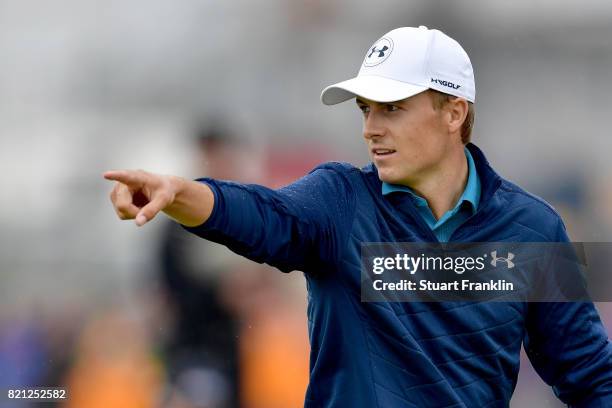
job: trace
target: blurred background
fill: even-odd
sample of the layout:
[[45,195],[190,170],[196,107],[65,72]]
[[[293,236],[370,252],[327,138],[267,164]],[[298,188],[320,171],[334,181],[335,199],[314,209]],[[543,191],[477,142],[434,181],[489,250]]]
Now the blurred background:
[[[238,257],[216,245],[191,237],[162,215],[141,229],[115,218],[108,196],[112,185],[101,178],[102,171],[115,168],[138,168],[192,178],[205,175],[275,186],[287,184],[321,162],[334,159],[364,166],[368,159],[361,137],[361,115],[352,103],[325,108],[318,99],[322,87],[356,74],[367,48],[380,36],[395,27],[425,25],[445,31],[464,45],[474,64],[477,87],[475,141],[502,175],[552,203],[562,214],[574,241],[612,241],[612,144],[610,126],[612,83],[612,3],[604,1],[517,0],[513,1],[353,0],[236,0],[232,1],[0,0],[0,387],[66,386],[71,396],[66,403],[44,405],[70,408],[211,407],[283,408],[302,406],[308,376],[305,283],[299,271],[286,275]],[[524,356],[512,407],[561,407]],[[612,328],[612,304],[598,303],[602,319]],[[26,407],[30,405],[3,401],[1,407]]]

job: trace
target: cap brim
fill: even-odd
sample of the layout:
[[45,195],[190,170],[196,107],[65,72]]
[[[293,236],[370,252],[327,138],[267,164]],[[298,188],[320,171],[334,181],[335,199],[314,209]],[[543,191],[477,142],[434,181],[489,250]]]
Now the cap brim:
[[376,102],[387,103],[402,100],[422,92],[429,88],[420,86],[383,77],[370,75],[363,75],[326,87],[321,94],[321,101],[326,105],[334,105],[345,101],[357,96]]

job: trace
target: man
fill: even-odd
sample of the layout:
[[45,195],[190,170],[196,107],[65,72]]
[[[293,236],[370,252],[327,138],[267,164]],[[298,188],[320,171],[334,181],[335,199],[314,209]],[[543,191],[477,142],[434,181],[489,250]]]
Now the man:
[[355,97],[364,119],[363,134],[373,163],[360,169],[344,163],[325,163],[291,185],[274,191],[261,186],[203,179],[196,182],[139,171],[114,171],[104,174],[107,179],[119,181],[110,195],[119,217],[144,225],[161,210],[197,235],[226,245],[232,250],[255,261],[266,262],[285,272],[300,270],[305,272],[309,297],[308,317],[311,347],[310,380],[305,405],[311,407],[507,407],[516,383],[522,341],[536,370],[566,404],[579,407],[612,407],[612,347],[592,303],[529,303],[523,302],[439,303],[360,302],[360,251],[362,242],[493,242],[500,241],[545,242],[568,241],[563,222],[551,206],[495,174],[480,149],[469,142],[476,89],[470,60],[460,45],[442,32],[421,27],[396,29],[384,35],[368,50],[358,76],[325,89],[322,94],[324,104],[335,104]]
[[[209,407],[238,407],[239,319],[223,299],[224,288],[230,275],[236,267],[226,249],[214,243],[203,241],[192,235],[186,234],[180,225],[170,220],[164,220],[168,223],[163,227],[161,241],[158,249],[160,265],[158,278],[164,299],[170,304],[172,323],[170,332],[164,332],[163,353],[169,380],[173,385],[171,397],[176,400],[189,400],[194,406],[201,405]],[[215,178],[232,178],[239,174],[240,162],[237,154],[231,154],[241,149],[239,141],[220,122],[196,127],[194,142],[197,174],[203,172]],[[202,390],[207,388],[215,391],[202,396]],[[193,379],[199,377],[196,388]]]

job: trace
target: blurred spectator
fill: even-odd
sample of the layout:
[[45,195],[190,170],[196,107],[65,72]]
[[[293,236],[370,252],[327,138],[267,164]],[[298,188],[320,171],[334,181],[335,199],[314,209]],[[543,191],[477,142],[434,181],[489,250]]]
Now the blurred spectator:
[[[225,248],[213,243],[196,239],[185,232],[179,224],[167,219],[163,232],[160,249],[160,276],[161,288],[172,311],[174,326],[163,347],[168,374],[172,389],[171,405],[207,408],[225,408],[238,406],[238,325],[237,318],[222,301],[220,288],[223,284],[224,277],[238,260]],[[197,170],[199,174],[222,179],[236,179],[240,174],[240,148],[238,139],[219,124],[202,126],[196,133]]]
[[[188,234],[176,223],[168,222],[164,229],[161,248],[161,282],[174,315],[174,328],[165,346],[166,358],[172,389],[170,407],[221,407],[240,406],[248,408],[282,408],[302,405],[308,379],[308,346],[304,282],[299,274],[284,276],[266,266],[260,266],[235,255],[226,248]],[[241,179],[254,176],[243,174],[246,164],[246,145],[220,125],[202,127],[196,136],[198,174],[220,179]],[[300,148],[276,145],[265,150],[266,162],[264,166],[266,179],[259,181],[274,188],[289,183],[310,170],[327,155],[332,155],[328,148],[311,144]]]

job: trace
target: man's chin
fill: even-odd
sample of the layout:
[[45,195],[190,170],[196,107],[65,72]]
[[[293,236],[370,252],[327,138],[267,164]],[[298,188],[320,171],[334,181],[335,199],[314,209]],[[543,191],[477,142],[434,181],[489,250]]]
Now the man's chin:
[[386,174],[383,170],[383,172],[379,171],[378,175],[380,180],[383,182],[390,184],[400,184],[400,179],[397,177],[393,177],[393,175]]
[[391,174],[387,172],[379,170],[378,176],[381,181],[389,184],[400,185],[406,185],[406,186],[411,184],[411,179],[406,177],[401,177],[396,174]]
[[402,169],[399,169],[397,165],[395,166],[391,165],[391,163],[379,163],[373,162],[376,166],[378,174],[379,179],[384,182],[391,184],[399,184],[402,179],[401,174],[402,176],[403,171],[397,171]]

